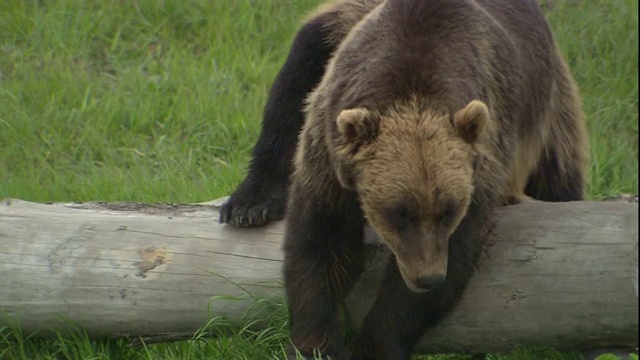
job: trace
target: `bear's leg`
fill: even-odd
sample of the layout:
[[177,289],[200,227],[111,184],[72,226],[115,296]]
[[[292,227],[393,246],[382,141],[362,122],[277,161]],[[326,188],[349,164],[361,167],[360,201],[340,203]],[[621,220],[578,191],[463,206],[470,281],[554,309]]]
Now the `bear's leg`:
[[422,294],[415,293],[408,289],[401,277],[395,258],[391,257],[376,300],[352,346],[353,359],[407,360],[411,357],[412,349],[428,328],[434,325],[454,306],[461,296],[470,278],[474,272],[492,222],[490,209],[481,210],[479,206],[472,206],[468,213],[450,239],[448,268],[446,280],[441,288]]
[[585,184],[584,167],[581,163],[580,155],[575,153],[575,162],[566,164],[562,170],[559,165],[558,156],[555,148],[546,153],[537,169],[530,176],[525,190],[526,194],[538,200],[550,202],[556,202],[579,201],[584,199]]
[[552,202],[580,201],[584,199],[586,176],[588,165],[588,132],[580,98],[575,82],[571,76],[567,64],[561,61],[562,67],[559,74],[556,89],[556,93],[551,95],[552,103],[550,115],[550,138],[548,142],[548,147],[543,153],[539,165],[529,177],[525,190],[526,194],[538,200]]
[[284,65],[279,72],[269,93],[263,116],[261,133],[252,153],[252,157],[247,176],[220,210],[220,223],[226,223],[237,226],[260,226],[272,221],[282,219],[284,215],[289,179],[292,169],[292,161],[296,146],[298,134],[304,122],[303,108],[306,97],[320,81],[324,73],[325,67],[335,46],[325,39],[330,34],[324,25],[326,19],[321,16],[307,22],[297,34]]
[[349,201],[337,200],[319,199],[305,191],[292,191],[284,245],[284,279],[288,306],[292,346],[288,354],[291,359],[295,359],[295,349],[311,360],[314,354],[319,352],[333,360],[350,359],[338,321],[338,310],[363,269],[363,217],[355,197],[351,195]]
[[544,153],[538,166],[529,177],[525,191],[527,195],[541,201],[554,202],[580,201],[584,199],[586,176],[586,171],[588,164],[588,151],[586,126],[581,115],[574,116],[572,111],[560,111],[558,117],[549,147]]

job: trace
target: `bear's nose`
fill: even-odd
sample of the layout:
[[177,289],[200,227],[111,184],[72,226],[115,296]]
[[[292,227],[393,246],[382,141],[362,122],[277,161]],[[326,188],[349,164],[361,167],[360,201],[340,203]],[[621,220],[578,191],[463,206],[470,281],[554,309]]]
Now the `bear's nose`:
[[422,289],[427,290],[434,290],[440,287],[444,284],[446,278],[446,274],[439,274],[433,275],[422,276],[417,279],[417,286]]

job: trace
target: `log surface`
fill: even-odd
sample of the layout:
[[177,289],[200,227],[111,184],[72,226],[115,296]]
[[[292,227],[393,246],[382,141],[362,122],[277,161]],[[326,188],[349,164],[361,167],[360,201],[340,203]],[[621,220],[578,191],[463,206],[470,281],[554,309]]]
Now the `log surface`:
[[[257,297],[281,297],[282,222],[256,229],[238,229],[217,224],[217,204],[172,205],[168,204],[146,205],[133,203],[39,204],[16,200],[4,200],[0,206],[0,308],[0,326],[17,320],[25,333],[61,327],[60,319],[69,320],[85,328],[91,336],[143,336],[164,334],[191,333],[204,325],[211,316],[224,316],[238,321],[252,302],[245,292]],[[585,348],[615,346],[638,346],[638,204],[618,202],[575,202],[571,203],[528,203],[500,209],[494,234],[480,263],[479,268],[458,306],[422,339],[416,350],[422,353],[445,352],[485,352],[504,351],[518,345],[532,345],[560,348]],[[371,254],[364,274],[348,301],[349,314],[359,325],[373,299],[388,253],[368,231]],[[245,296],[241,300],[228,297]]]

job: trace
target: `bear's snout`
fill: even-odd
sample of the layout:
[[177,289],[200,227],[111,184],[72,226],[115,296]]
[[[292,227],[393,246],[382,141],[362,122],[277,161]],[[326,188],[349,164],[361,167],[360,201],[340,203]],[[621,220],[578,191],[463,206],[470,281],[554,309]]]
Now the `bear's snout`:
[[402,240],[401,244],[404,245],[396,248],[391,248],[395,255],[400,272],[408,288],[412,291],[418,293],[423,293],[435,290],[441,287],[444,283],[446,279],[448,267],[448,237],[433,232],[432,227],[426,226],[418,232],[409,237]]
[[446,274],[435,274],[431,275],[421,276],[417,278],[417,287],[423,290],[429,290],[429,291],[437,289],[443,285],[446,279]]

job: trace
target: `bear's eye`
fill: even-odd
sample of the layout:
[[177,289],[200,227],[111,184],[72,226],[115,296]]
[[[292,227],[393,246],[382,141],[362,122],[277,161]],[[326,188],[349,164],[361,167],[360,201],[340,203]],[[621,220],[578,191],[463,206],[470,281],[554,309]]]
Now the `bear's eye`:
[[445,205],[440,214],[438,221],[446,225],[451,224],[455,218],[457,214],[458,208],[458,203],[455,199],[450,199],[445,202]]
[[414,211],[410,205],[403,203],[390,208],[387,212],[388,219],[393,226],[400,229],[408,227],[408,226],[417,222],[419,218],[417,211]]
[[474,154],[473,159],[473,171],[476,172],[477,172],[480,166],[481,156],[478,154]]

